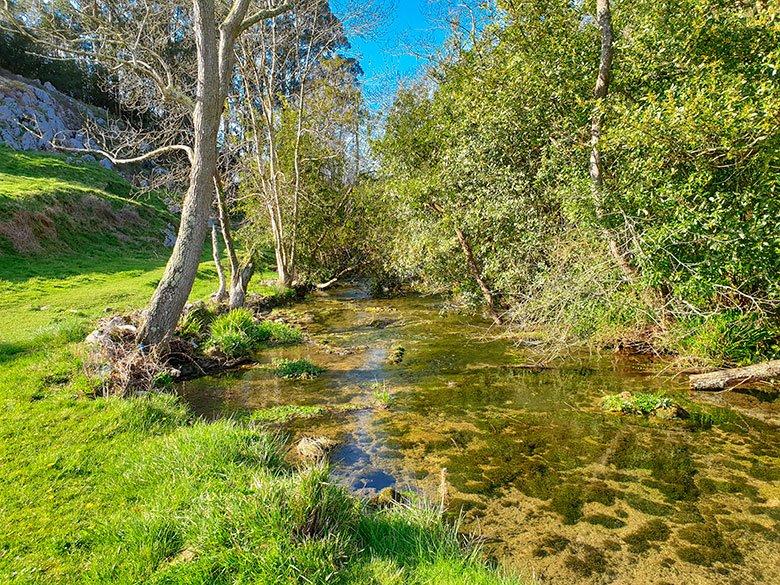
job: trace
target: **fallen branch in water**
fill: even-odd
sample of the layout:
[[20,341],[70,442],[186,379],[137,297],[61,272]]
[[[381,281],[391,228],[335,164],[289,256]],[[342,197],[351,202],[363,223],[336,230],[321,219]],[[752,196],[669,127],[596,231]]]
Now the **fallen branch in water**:
[[358,267],[355,266],[351,266],[344,269],[337,273],[334,277],[329,280],[325,282],[321,283],[315,285],[316,289],[321,290],[325,290],[331,287],[337,283],[340,278],[353,271]]
[[775,379],[780,379],[780,359],[750,366],[723,370],[690,376],[690,385],[693,390],[703,391],[726,390],[759,382],[768,381]]

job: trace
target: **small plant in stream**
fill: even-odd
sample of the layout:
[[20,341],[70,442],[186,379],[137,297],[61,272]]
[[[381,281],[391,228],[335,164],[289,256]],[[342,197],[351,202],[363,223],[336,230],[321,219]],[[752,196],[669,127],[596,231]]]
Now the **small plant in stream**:
[[274,362],[276,375],[283,378],[290,379],[314,379],[326,370],[305,359],[294,360],[282,359]]
[[293,345],[303,342],[303,335],[299,329],[281,322],[269,321],[264,321],[257,325],[256,337],[258,341],[280,345]]
[[325,408],[321,406],[280,405],[255,411],[250,415],[250,420],[257,423],[280,424],[289,422],[295,419],[311,418],[319,415],[325,412]]
[[383,406],[388,406],[392,398],[392,396],[385,382],[374,381],[370,386],[374,400]]
[[631,394],[625,391],[624,393],[605,396],[602,400],[602,405],[603,409],[609,412],[617,412],[627,414],[638,414],[649,415],[661,410],[674,408],[676,406],[670,398],[653,394],[643,393]]

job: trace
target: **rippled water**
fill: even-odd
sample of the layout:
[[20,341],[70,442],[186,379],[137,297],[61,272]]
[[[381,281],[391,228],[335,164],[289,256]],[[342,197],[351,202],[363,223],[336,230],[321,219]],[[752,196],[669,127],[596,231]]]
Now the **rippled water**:
[[[437,300],[418,297],[371,299],[358,288],[311,296],[307,301],[275,313],[302,326],[310,340],[307,345],[263,351],[262,360],[305,357],[328,371],[310,382],[283,380],[263,365],[217,378],[205,378],[182,385],[181,392],[197,412],[207,417],[237,416],[282,405],[316,406],[282,425],[290,434],[333,437],[338,444],[331,455],[335,478],[356,490],[409,489],[437,502],[443,497],[450,514],[462,514],[462,531],[481,537],[487,555],[545,583],[780,583],[780,432],[776,426],[744,414],[744,407],[759,404],[765,419],[775,418],[780,406],[773,396],[737,396],[733,399],[740,410],[705,405],[717,423],[710,430],[685,422],[603,414],[598,404],[603,394],[627,391],[659,391],[685,398],[682,382],[662,373],[664,365],[607,354],[578,356],[556,363],[556,369],[534,369],[535,353],[494,336],[487,323],[473,317],[443,313]],[[403,360],[392,360],[403,347]]]

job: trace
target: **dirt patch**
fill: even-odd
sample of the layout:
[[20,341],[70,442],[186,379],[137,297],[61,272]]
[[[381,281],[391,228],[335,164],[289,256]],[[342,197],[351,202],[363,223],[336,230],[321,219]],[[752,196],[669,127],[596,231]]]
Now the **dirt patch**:
[[87,195],[74,199],[55,202],[47,206],[41,211],[30,211],[22,209],[15,211],[10,219],[0,223],[0,236],[7,239],[15,253],[26,256],[33,256],[42,254],[54,245],[61,247],[66,244],[61,239],[60,234],[76,230],[111,234],[121,242],[128,243],[135,239],[136,234],[144,224],[143,218],[134,206],[127,204],[116,210],[109,202],[94,195]]
[[58,236],[54,221],[42,212],[32,212],[24,210],[20,210],[15,212],[10,220],[5,222],[0,222],[0,236],[7,238],[15,252],[24,255],[33,255],[43,252],[43,242],[56,241]]

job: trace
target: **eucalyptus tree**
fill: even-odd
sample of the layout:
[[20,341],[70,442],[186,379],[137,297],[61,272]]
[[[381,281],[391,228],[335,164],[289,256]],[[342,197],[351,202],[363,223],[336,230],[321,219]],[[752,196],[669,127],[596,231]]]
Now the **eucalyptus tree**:
[[[238,52],[238,80],[230,97],[232,126],[245,154],[240,172],[243,209],[248,220],[248,230],[255,230],[255,238],[267,228],[271,234],[279,283],[288,286],[296,279],[302,253],[315,252],[321,242],[302,240],[302,235],[337,195],[350,189],[344,166],[349,149],[358,147],[350,139],[359,121],[362,99],[357,81],[360,70],[356,61],[338,55],[348,44],[343,20],[336,16],[327,0],[302,0],[285,16],[255,28],[242,38]],[[355,13],[341,18],[355,20],[361,8],[356,3],[352,8]],[[327,230],[327,225],[322,224],[316,229]]]
[[[66,58],[77,58],[101,64],[118,77],[122,90],[139,102],[146,101],[151,109],[158,103],[170,104],[183,117],[191,118],[192,136],[188,142],[163,142],[131,156],[96,146],[96,150],[118,164],[140,161],[171,152],[185,153],[190,165],[188,190],[184,198],[178,237],[162,278],[152,298],[139,334],[139,342],[146,347],[161,342],[173,331],[192,288],[208,228],[207,223],[214,195],[214,184],[217,161],[217,142],[222,112],[234,73],[236,41],[248,30],[290,10],[291,4],[246,0],[193,0],[191,5],[173,1],[127,0],[94,0],[51,3],[45,0],[22,0],[4,5],[4,22]],[[166,56],[171,46],[189,38],[195,47],[194,59],[182,67],[174,66]],[[142,150],[143,143],[124,145]]]

